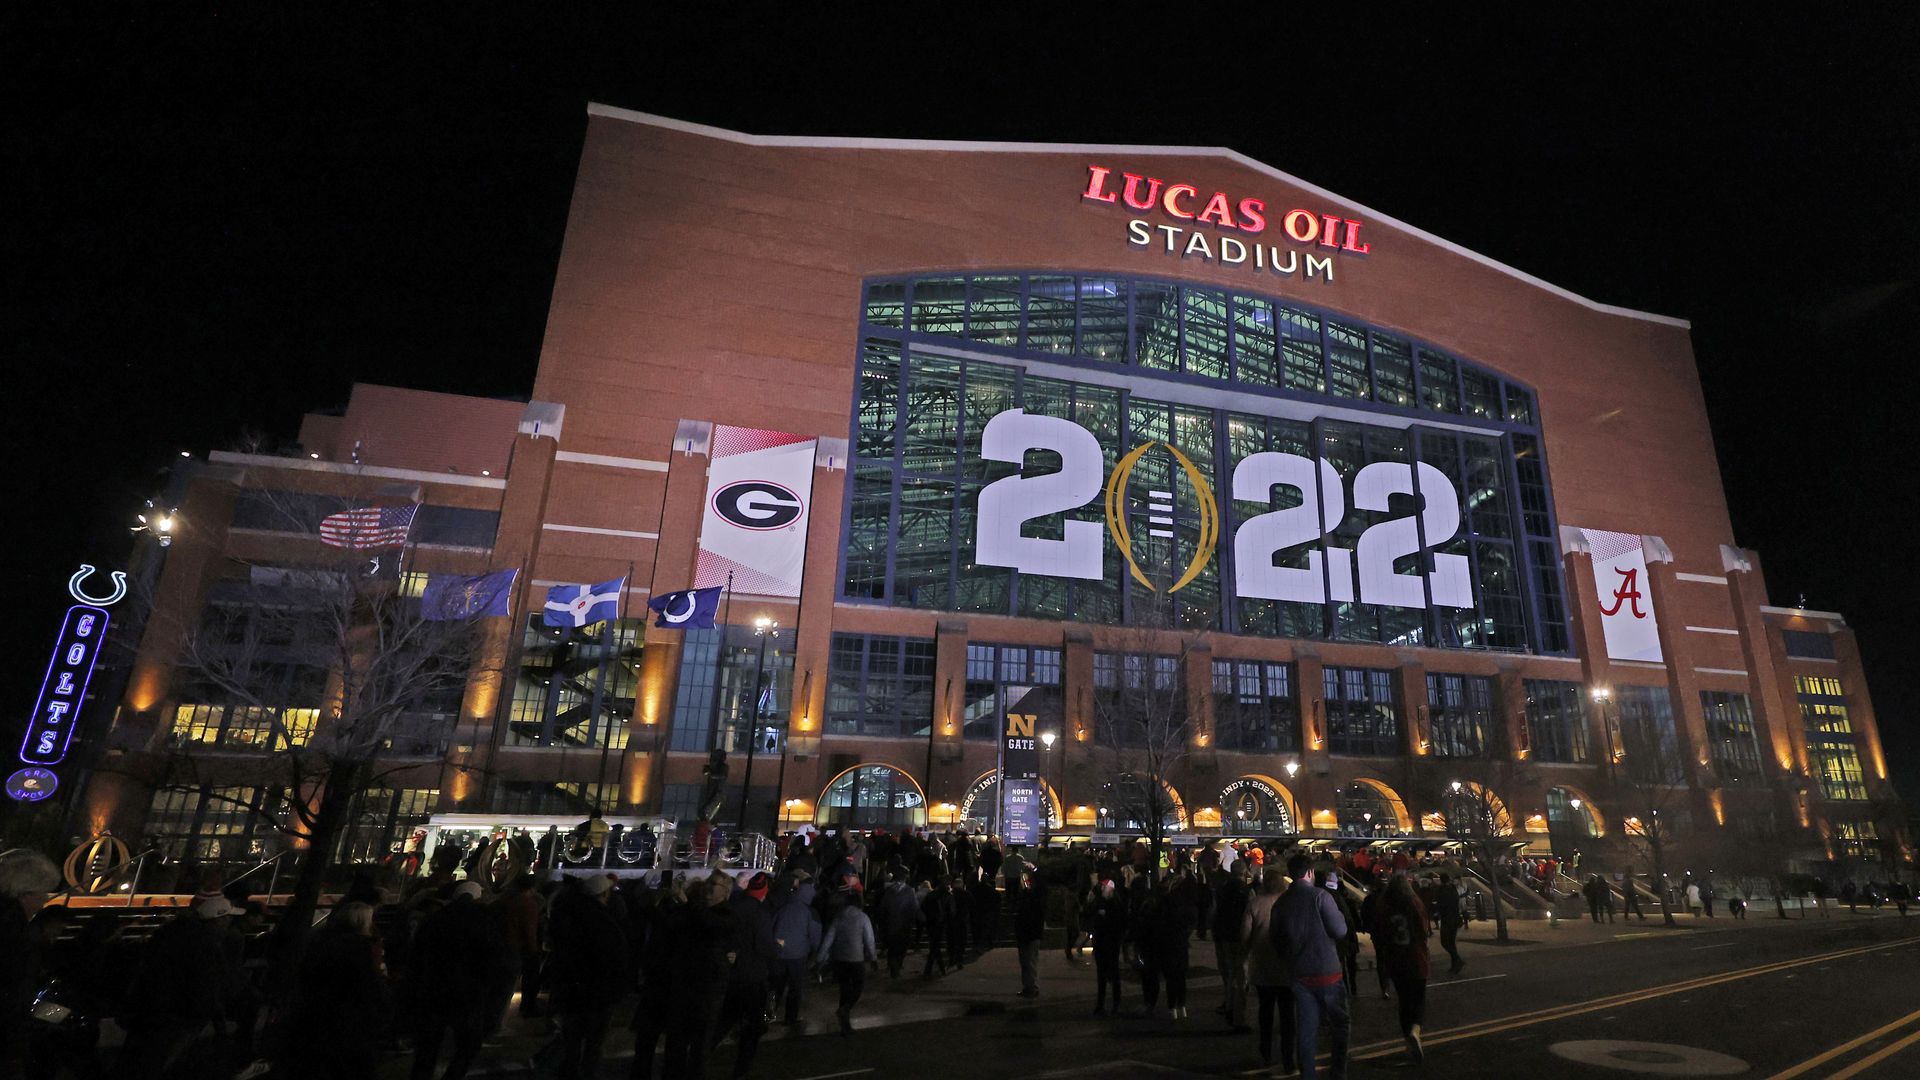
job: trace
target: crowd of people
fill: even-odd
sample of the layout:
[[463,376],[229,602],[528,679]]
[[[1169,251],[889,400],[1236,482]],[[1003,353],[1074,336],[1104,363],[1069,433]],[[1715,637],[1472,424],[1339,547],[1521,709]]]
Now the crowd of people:
[[[32,1076],[154,1077],[231,1075],[248,1061],[270,1062],[275,1077],[370,1077],[388,1054],[410,1054],[414,1080],[460,1080],[514,1012],[548,1034],[537,1060],[551,1076],[595,1077],[609,1042],[632,1036],[634,1076],[703,1077],[721,1040],[733,1039],[732,1075],[748,1076],[770,1025],[806,1026],[811,988],[831,978],[834,1023],[812,1026],[850,1038],[869,977],[932,979],[963,970],[996,945],[1014,946],[1022,998],[1041,997],[1041,956],[1054,926],[1068,962],[1094,967],[1096,1014],[1190,1022],[1189,981],[1197,942],[1221,978],[1224,1029],[1252,1034],[1261,1060],[1312,1076],[1323,1036],[1341,1075],[1365,939],[1370,940],[1379,994],[1395,999],[1409,1057],[1419,1062],[1433,938],[1456,974],[1466,966],[1456,942],[1472,915],[1460,867],[1434,858],[1360,850],[1316,855],[1213,841],[1152,856],[1144,842],[1045,856],[1046,870],[992,836],[916,831],[784,837],[772,867],[745,872],[702,869],[657,876],[518,874],[497,889],[463,876],[452,859],[385,890],[363,874],[332,902],[285,980],[265,980],[271,919],[245,890],[197,895],[137,948],[120,948],[130,922],[46,902],[61,880],[45,858],[21,850],[0,855],[0,1062],[23,1061]],[[79,1011],[114,1017],[126,1034],[119,1051],[24,1040],[22,1018],[37,989],[52,986]],[[1613,918],[1615,890],[1596,873],[1582,885],[1594,921]],[[1848,903],[1908,902],[1905,886],[1841,892]],[[1713,885],[1693,882],[1684,892],[1712,915]],[[1627,915],[1642,914],[1634,890],[1626,889]]]

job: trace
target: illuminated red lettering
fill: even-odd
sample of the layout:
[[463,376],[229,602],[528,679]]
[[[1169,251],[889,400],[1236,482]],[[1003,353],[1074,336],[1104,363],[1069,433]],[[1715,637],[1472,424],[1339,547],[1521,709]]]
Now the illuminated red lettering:
[[1239,227],[1233,218],[1227,197],[1224,193],[1215,192],[1197,217],[1198,221],[1214,223],[1230,229]]
[[1351,219],[1346,219],[1347,231],[1343,250],[1363,254],[1370,252],[1370,244],[1358,243],[1358,235],[1362,222]]
[[1338,247],[1338,232],[1342,219],[1332,215],[1323,215],[1324,226],[1321,235],[1320,242],[1321,246],[1332,247]]
[[1239,213],[1244,222],[1241,227],[1249,233],[1257,233],[1265,230],[1267,223],[1264,213],[1265,205],[1263,200],[1254,198],[1242,199],[1239,205]]
[[1317,216],[1306,209],[1295,209],[1288,212],[1283,219],[1283,229],[1290,238],[1298,242],[1306,243],[1315,240],[1319,233],[1320,222]]
[[[1149,210],[1154,208],[1158,201],[1159,192],[1163,181],[1156,178],[1145,178],[1136,174],[1124,173],[1125,183],[1123,197],[1126,205],[1137,210]],[[1143,201],[1138,195],[1139,185],[1144,180],[1150,185]]]
[[1602,614],[1610,617],[1617,614],[1625,603],[1629,606],[1631,617],[1644,620],[1647,616],[1640,608],[1640,601],[1642,597],[1637,581],[1638,569],[1615,569],[1615,573],[1620,575],[1623,579],[1613,593],[1614,604],[1611,608],[1601,605]]
[[1087,189],[1083,194],[1083,199],[1111,203],[1116,202],[1116,195],[1105,190],[1110,170],[1099,166],[1089,166],[1090,178]]
[[1183,193],[1188,197],[1197,196],[1197,189],[1190,185],[1182,184],[1176,184],[1167,188],[1162,203],[1164,209],[1169,215],[1184,219],[1191,219],[1195,216],[1190,212],[1182,210],[1176,206],[1176,198]]

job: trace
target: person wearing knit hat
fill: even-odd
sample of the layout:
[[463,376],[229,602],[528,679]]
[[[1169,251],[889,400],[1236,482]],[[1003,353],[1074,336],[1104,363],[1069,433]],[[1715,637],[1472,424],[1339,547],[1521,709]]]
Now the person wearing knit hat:
[[754,874],[748,881],[745,888],[746,893],[757,900],[765,901],[769,890],[770,882],[769,875],[763,871]]
[[716,1039],[733,1033],[736,1047],[733,1069],[734,1076],[749,1075],[761,1040],[766,1030],[766,1006],[769,982],[775,973],[778,949],[773,930],[773,916],[765,901],[770,877],[759,871],[743,882],[743,888],[731,893],[725,906],[732,918],[729,951],[733,961],[714,1031]]

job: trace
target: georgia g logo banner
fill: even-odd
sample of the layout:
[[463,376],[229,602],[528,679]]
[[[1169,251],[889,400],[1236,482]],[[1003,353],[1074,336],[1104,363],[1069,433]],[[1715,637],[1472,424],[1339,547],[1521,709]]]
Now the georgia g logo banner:
[[802,578],[815,451],[815,438],[789,433],[716,425],[713,430],[711,457],[695,579],[696,588],[725,585],[732,573],[735,591],[777,597],[799,597]]

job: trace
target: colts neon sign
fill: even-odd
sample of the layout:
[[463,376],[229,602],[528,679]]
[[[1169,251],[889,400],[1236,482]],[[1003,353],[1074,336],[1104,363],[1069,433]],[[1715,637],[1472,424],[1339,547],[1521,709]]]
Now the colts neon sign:
[[108,612],[95,606],[77,605],[68,610],[49,667],[28,725],[19,758],[28,765],[52,766],[65,758],[109,622]]

